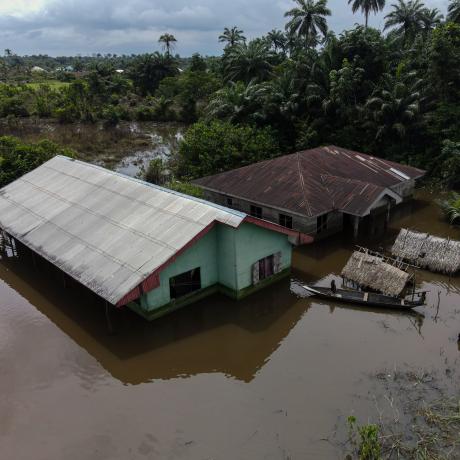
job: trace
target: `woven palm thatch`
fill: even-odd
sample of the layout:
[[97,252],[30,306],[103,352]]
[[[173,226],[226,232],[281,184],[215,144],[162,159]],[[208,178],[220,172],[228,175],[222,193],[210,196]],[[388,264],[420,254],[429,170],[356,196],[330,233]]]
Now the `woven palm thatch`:
[[398,296],[401,294],[409,280],[410,274],[386,262],[380,257],[361,252],[355,251],[352,255],[342,271],[342,276],[364,287],[373,289],[387,295],[394,296]]
[[391,250],[393,255],[416,265],[434,272],[439,272],[449,274],[454,274],[460,270],[460,241],[442,238],[419,232],[402,228]]

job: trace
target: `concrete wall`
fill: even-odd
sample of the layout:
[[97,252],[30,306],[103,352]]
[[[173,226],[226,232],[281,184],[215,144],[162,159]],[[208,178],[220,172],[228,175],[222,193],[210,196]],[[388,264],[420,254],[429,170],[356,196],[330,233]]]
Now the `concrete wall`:
[[[245,289],[252,285],[252,268],[254,264],[261,259],[267,257],[281,251],[281,265],[280,270],[290,269],[291,264],[292,248],[286,235],[267,230],[247,223],[241,225],[236,234],[236,271],[237,287],[238,291]],[[224,264],[224,261],[219,262]]]
[[403,197],[404,200],[411,198],[414,192],[415,186],[415,180],[409,180],[402,183],[396,185],[392,187],[390,187],[391,190]]
[[254,263],[263,258],[281,251],[281,271],[289,270],[291,263],[292,248],[287,236],[249,223],[244,223],[236,229],[223,224],[218,224],[207,234],[184,252],[170,265],[160,273],[160,286],[145,294],[131,307],[145,316],[154,315],[156,311],[165,308],[172,311],[176,306],[183,303],[183,298],[171,299],[169,281],[173,277],[199,267],[201,276],[201,290],[187,296],[188,303],[201,296],[204,290],[214,287],[221,290],[236,298],[242,296],[242,291],[252,287],[252,267]]
[[208,200],[224,206],[233,207],[231,208],[250,214],[251,205],[262,207],[262,218],[269,221],[279,224],[279,215],[282,214],[292,217],[293,229],[303,233],[312,235],[317,239],[321,239],[341,231],[343,227],[343,214],[336,211],[328,213],[328,226],[327,230],[317,234],[317,217],[310,218],[291,213],[287,211],[282,211],[266,206],[236,198],[232,198],[232,202],[232,206],[228,206],[227,198],[231,197],[214,192],[204,190],[204,197]]
[[167,304],[171,301],[169,279],[173,277],[191,270],[200,267],[201,281],[202,289],[215,285],[218,281],[217,248],[217,229],[213,228],[209,233],[199,240],[182,254],[170,265],[160,273],[160,286],[141,297],[140,304],[142,309],[149,311]]

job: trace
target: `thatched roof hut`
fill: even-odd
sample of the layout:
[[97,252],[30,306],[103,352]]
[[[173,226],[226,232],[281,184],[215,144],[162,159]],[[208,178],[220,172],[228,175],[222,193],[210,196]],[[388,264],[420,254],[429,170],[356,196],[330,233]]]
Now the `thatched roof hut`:
[[411,276],[410,274],[384,261],[382,257],[363,252],[355,251],[352,255],[342,271],[342,276],[354,282],[363,287],[370,288],[374,290],[379,291],[386,295],[399,296],[404,289]]
[[460,241],[442,238],[419,232],[402,228],[391,250],[393,256],[399,257],[422,268],[425,268],[431,271],[449,274],[453,274],[460,270]]

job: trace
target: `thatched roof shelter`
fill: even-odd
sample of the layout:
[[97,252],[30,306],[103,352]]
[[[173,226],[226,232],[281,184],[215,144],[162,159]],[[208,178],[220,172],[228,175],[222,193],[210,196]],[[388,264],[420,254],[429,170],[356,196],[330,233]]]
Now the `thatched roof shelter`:
[[411,276],[410,274],[388,263],[381,257],[363,252],[355,251],[352,255],[342,271],[342,276],[356,283],[361,286],[375,290],[391,296],[400,296]]
[[419,232],[402,228],[391,250],[393,256],[399,257],[422,268],[425,268],[431,271],[452,274],[460,270],[460,241],[442,238]]

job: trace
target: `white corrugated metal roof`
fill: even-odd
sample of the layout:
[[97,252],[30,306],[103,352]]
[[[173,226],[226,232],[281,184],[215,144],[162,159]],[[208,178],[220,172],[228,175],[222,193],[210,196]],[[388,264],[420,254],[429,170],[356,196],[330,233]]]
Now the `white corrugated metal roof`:
[[217,221],[237,228],[245,218],[245,214],[171,191],[93,165],[63,157],[58,156],[0,190],[0,227],[71,276],[114,305],[188,243],[212,222]]

